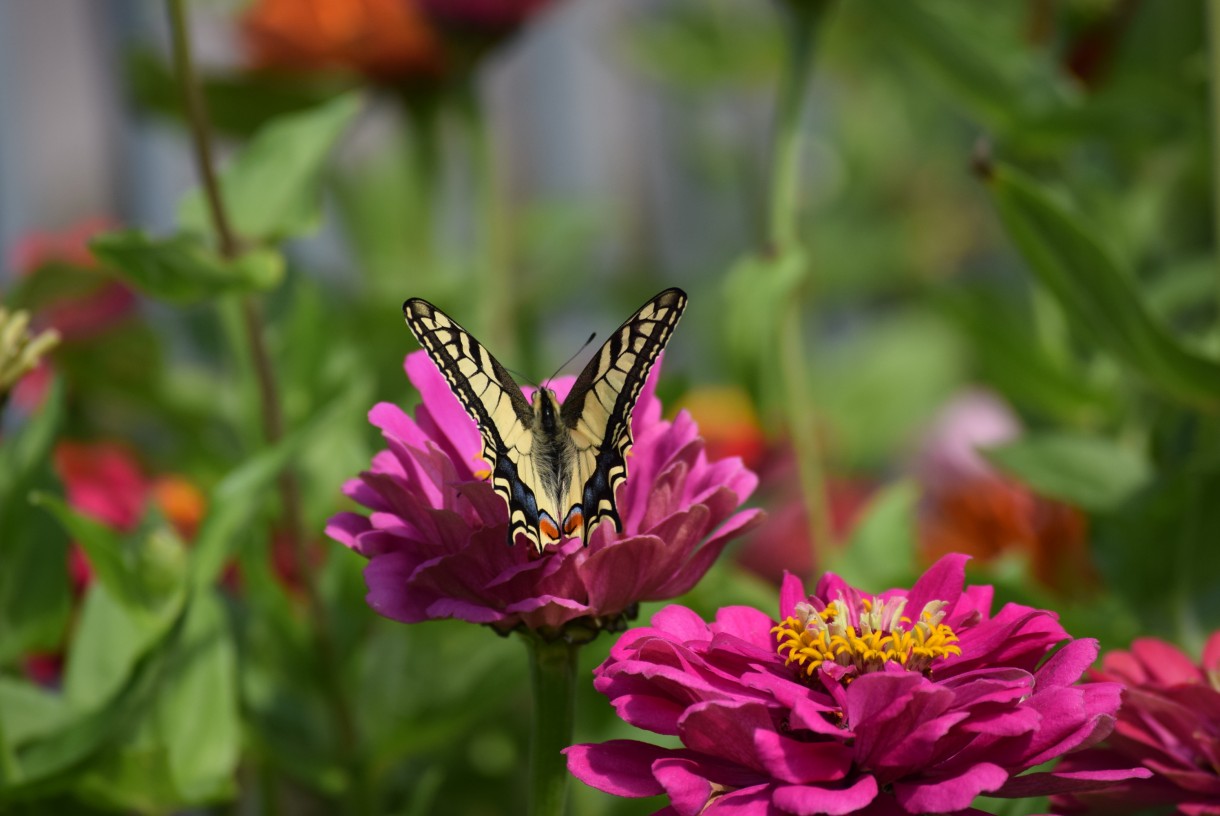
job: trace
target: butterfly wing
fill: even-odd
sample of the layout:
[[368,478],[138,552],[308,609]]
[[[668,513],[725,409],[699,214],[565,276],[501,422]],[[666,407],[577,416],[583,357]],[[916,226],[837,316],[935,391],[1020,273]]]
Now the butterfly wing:
[[419,298],[411,298],[403,304],[404,317],[409,328],[443,374],[456,396],[479,427],[483,442],[482,457],[491,465],[492,487],[508,504],[510,521],[509,544],[513,544],[518,533],[524,533],[540,550],[539,510],[535,493],[531,486],[538,483],[532,451],[534,437],[532,431],[533,411],[518,385],[504,368],[473,336],[437,307]]
[[575,452],[564,529],[575,531],[574,514],[578,514],[585,543],[599,523],[609,519],[617,530],[623,529],[615,501],[615,490],[627,477],[626,458],[632,444],[630,425],[632,412],[648,373],[666,344],[686,305],[687,295],[680,289],[670,288],[654,296],[612,334],[578,377],[561,408],[561,417],[571,435]]

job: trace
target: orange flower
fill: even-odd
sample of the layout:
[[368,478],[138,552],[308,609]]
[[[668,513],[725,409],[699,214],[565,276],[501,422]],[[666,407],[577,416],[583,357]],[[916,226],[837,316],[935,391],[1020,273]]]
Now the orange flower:
[[748,396],[742,389],[732,386],[706,386],[691,390],[679,401],[679,407],[689,412],[698,425],[710,458],[718,459],[737,455],[748,468],[756,469],[762,460],[766,443],[756,411]]
[[1012,553],[1019,553],[1028,559],[1034,577],[1044,586],[1060,593],[1080,590],[1096,583],[1096,575],[1090,561],[1087,543],[1087,519],[1079,509],[1034,494],[1024,486],[995,477],[962,484],[949,491],[932,491],[927,495],[919,528],[920,546],[925,559],[931,563],[947,553],[956,552],[972,555],[982,564]]
[[383,82],[434,78],[444,70],[444,56],[434,33],[413,0],[256,0],[242,17],[242,30],[255,68],[288,71],[351,70]]

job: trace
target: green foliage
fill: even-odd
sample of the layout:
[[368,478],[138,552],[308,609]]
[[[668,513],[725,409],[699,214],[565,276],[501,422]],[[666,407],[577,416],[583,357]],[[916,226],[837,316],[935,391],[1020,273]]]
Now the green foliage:
[[[256,242],[273,242],[315,229],[320,219],[320,182],[325,160],[340,137],[361,108],[361,96],[352,93],[335,98],[309,110],[285,115],[262,126],[223,172],[219,180],[221,195],[233,229],[245,239]],[[179,207],[179,218],[184,227],[199,232],[211,231],[212,226],[202,190],[195,190],[183,199]]]
[[7,665],[28,652],[52,649],[59,643],[70,612],[70,601],[64,565],[67,552],[67,540],[53,522],[42,513],[32,512],[28,500],[31,491],[51,489],[53,478],[47,466],[52,445],[63,421],[63,387],[58,380],[52,388],[43,411],[14,435],[0,439],[0,529],[5,533],[0,538],[0,640],[0,665]]
[[1013,442],[985,450],[987,457],[1001,469],[1033,487],[1044,495],[1060,499],[1085,509],[1102,512],[1115,510],[1132,498],[1135,493],[1147,485],[1152,475],[1151,465],[1136,452],[1102,437],[1066,432],[1048,432],[1039,434],[1032,434]]
[[1187,350],[1150,316],[1130,279],[1082,219],[1058,203],[1027,176],[1009,167],[997,168],[991,182],[998,210],[1015,242],[1042,283],[1053,294],[1067,314],[1072,326],[1100,347],[1116,356],[1149,384],[1169,396],[1212,411],[1220,405],[1220,363]]
[[91,242],[91,248],[97,257],[109,264],[124,278],[151,296],[177,303],[197,301],[228,294],[245,294],[273,289],[282,281],[285,261],[277,251],[265,249],[251,250],[230,263],[209,249],[197,234],[181,234],[167,238],[153,238],[136,229],[103,234]]
[[[520,642],[455,620],[410,627],[378,617],[366,602],[365,559],[325,538],[327,519],[354,506],[340,491],[387,444],[365,418],[374,402],[414,403],[401,363],[413,346],[398,311],[405,296],[426,296],[465,321],[500,322],[511,365],[538,376],[662,285],[683,285],[692,305],[668,352],[661,388],[668,416],[683,393],[713,382],[749,396],[762,451],[700,415],[711,456],[740,451],[757,463],[760,503],[793,553],[811,552],[791,449],[795,429],[816,442],[823,477],[872,496],[816,567],[873,590],[910,584],[924,564],[924,520],[954,522],[924,472],[925,433],[943,405],[964,389],[983,383],[1018,413],[1022,430],[1003,444],[976,448],[1019,501],[1006,510],[1036,532],[1064,502],[1083,514],[1079,543],[1064,529],[1041,550],[985,557],[1013,519],[993,515],[962,522],[980,541],[970,580],[996,585],[996,598],[1056,609],[1068,630],[1113,648],[1150,634],[1196,646],[1220,625],[1220,454],[1220,285],[1216,265],[1209,72],[1199,4],[842,2],[820,23],[792,178],[770,178],[773,110],[790,68],[788,3],[668,0],[614,21],[603,54],[623,61],[627,97],[591,107],[593,129],[620,115],[604,135],[530,118],[556,88],[586,89],[549,37],[517,38],[544,66],[500,78],[498,56],[481,64],[479,89],[356,74],[197,70],[210,122],[186,122],[181,83],[155,42],[138,45],[113,72],[136,107],[172,127],[206,124],[221,162],[218,191],[235,246],[223,246],[202,188],[187,193],[164,231],[136,224],[96,236],[89,245],[101,268],[60,247],[7,281],[4,301],[63,331],[46,395],[0,395],[0,813],[334,812],[415,814],[516,812],[526,797],[530,698]],[[682,602],[708,620],[733,603],[776,613],[777,587],[744,570],[735,557],[758,542],[737,540]],[[618,636],[608,633],[582,649],[575,740],[662,739],[624,724],[588,680]],[[60,464],[56,445],[119,441],[130,449],[134,476],[105,472],[84,490]],[[568,810],[594,816],[641,816],[665,807],[664,797],[635,802],[579,787]],[[770,246],[764,216],[776,181],[793,181],[791,244]],[[810,392],[794,396],[779,334],[795,309],[807,334],[796,341]],[[1047,587],[1034,572],[1079,545],[1093,573]],[[979,808],[1013,815],[1045,811],[1045,801],[979,802]],[[478,108],[483,90],[512,133],[486,132]],[[106,315],[128,286],[157,301]],[[107,522],[97,503],[133,510],[137,524]],[[360,118],[359,145],[332,160]],[[492,276],[514,305],[489,302]],[[643,603],[637,626],[669,602]],[[78,549],[90,577],[68,571]],[[297,241],[324,225],[323,241]]]

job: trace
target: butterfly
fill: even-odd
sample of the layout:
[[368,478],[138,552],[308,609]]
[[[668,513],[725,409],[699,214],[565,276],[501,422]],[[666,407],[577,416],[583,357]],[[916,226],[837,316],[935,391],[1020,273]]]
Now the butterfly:
[[530,401],[504,367],[467,331],[433,304],[413,297],[402,305],[406,323],[479,428],[483,440],[482,457],[490,466],[492,488],[507,502],[510,524],[507,543],[513,545],[518,535],[526,536],[540,555],[548,544],[579,534],[586,546],[595,527],[607,520],[620,532],[622,528],[614,491],[627,477],[627,456],[632,446],[630,427],[632,411],[650,369],[665,346],[687,303],[686,293],[672,287],[654,296],[612,333],[577,378],[562,405],[549,388],[538,388]]

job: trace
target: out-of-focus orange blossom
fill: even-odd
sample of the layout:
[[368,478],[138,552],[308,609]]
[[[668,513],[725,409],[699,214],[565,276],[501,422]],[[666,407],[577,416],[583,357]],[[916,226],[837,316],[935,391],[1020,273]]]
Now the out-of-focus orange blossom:
[[1087,519],[1081,511],[1064,503],[1036,495],[1031,489],[997,473],[978,451],[1016,438],[1022,433],[1018,418],[1002,400],[988,392],[975,389],[950,400],[930,428],[915,469],[924,491],[919,520],[919,543],[922,555],[929,564],[948,552],[959,552],[974,556],[977,564],[985,564],[1010,554],[1019,554],[1027,560],[1034,576],[1044,586],[1059,593],[1087,589],[1096,584],[1096,574],[1090,560],[1087,542]]
[[736,386],[701,386],[688,392],[679,400],[678,407],[687,411],[698,424],[700,433],[704,440],[709,458],[715,459],[738,455],[746,466],[756,470],[765,452],[766,443],[755,408],[746,393]]
[[437,78],[445,71],[445,56],[436,33],[414,0],[256,0],[241,17],[241,28],[254,68],[290,72],[338,70],[354,71],[380,82],[393,83]]

